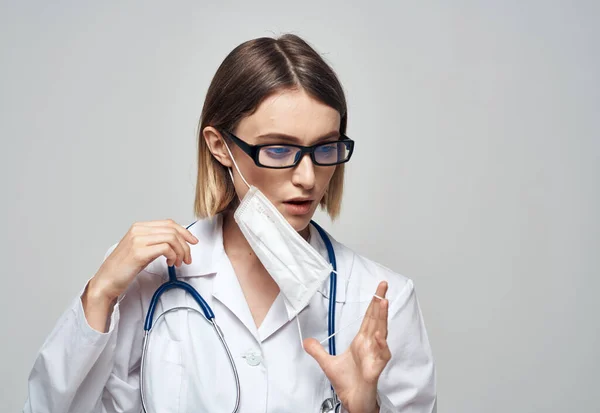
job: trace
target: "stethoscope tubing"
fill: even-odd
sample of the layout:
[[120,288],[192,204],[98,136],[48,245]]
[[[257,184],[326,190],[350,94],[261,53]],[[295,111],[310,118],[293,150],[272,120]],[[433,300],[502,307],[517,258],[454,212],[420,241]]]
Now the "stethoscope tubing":
[[[239,376],[237,370],[236,365],[230,350],[226,342],[222,331],[216,322],[213,315],[213,318],[207,321],[212,325],[221,343],[227,354],[235,381],[236,391],[236,400],[233,412],[237,412],[239,408],[241,392],[241,388],[239,380]],[[146,358],[151,330],[147,330],[144,334],[142,355],[140,367],[140,390],[142,406],[144,413],[147,413],[144,381]],[[156,319],[156,323],[158,323],[162,317],[171,312],[182,310],[186,310],[193,311],[201,315],[204,315],[199,311],[190,307],[174,307],[160,314]]]
[[[227,353],[235,380],[236,390],[236,400],[233,413],[236,413],[239,409],[241,391],[238,372],[232,355],[221,330],[216,322],[214,313],[208,304],[193,286],[185,282],[177,280],[175,266],[168,266],[169,279],[156,290],[151,300],[144,324],[144,334],[142,354],[140,369],[140,391],[143,411],[147,413],[144,380],[144,376],[149,338],[153,325],[158,322],[162,317],[171,312],[185,309],[196,312],[204,316],[213,327]],[[335,328],[335,322],[337,287],[337,264],[334,250],[331,241],[324,230],[316,222],[311,221],[324,241],[333,270],[330,274],[330,287],[328,315],[329,354],[336,355]],[[154,314],[160,295],[172,289],[182,289],[189,293],[201,308],[202,312],[190,307],[175,307],[163,312],[153,321]],[[335,391],[332,386],[332,399],[335,413],[339,411],[340,405]],[[195,222],[189,225],[186,229],[192,226]]]

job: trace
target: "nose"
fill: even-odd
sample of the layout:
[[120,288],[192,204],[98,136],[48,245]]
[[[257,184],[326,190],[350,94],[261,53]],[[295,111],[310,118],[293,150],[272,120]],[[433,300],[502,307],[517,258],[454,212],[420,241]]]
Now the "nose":
[[309,190],[313,188],[315,184],[315,175],[314,166],[309,154],[305,154],[302,158],[294,168],[294,171],[292,177],[292,182],[295,186],[299,186],[307,190]]

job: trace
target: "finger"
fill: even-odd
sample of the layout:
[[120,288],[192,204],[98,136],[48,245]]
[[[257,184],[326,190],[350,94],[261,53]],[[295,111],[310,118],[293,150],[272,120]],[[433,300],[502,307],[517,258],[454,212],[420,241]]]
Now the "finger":
[[180,241],[179,240],[177,234],[171,230],[171,232],[157,233],[153,233],[136,237],[136,242],[142,243],[142,245],[149,246],[158,244],[167,243],[172,249],[176,254],[174,260],[167,258],[167,265],[179,265],[180,261],[184,259],[185,255],[185,252]]
[[185,252],[185,257],[183,260],[187,265],[191,264],[192,260],[190,248],[188,243],[192,244],[196,244],[200,241],[188,230],[180,225],[171,220],[168,220],[169,229],[170,228],[174,229],[177,233],[183,248]]
[[369,310],[371,310],[372,302],[371,302],[368,307],[363,318],[361,325],[359,329],[358,334],[361,334],[366,335],[371,333],[373,329],[373,320],[371,316],[370,315],[372,311]]
[[372,332],[373,323],[372,322],[373,315],[375,303],[375,302],[379,300],[375,297],[372,297],[368,307],[365,313],[359,332],[367,334],[371,332]]
[[387,339],[388,331],[388,318],[389,304],[389,300],[383,299],[380,303],[380,307],[377,330],[381,333],[384,338]]
[[[183,251],[183,255],[179,256],[182,262],[184,262],[187,264],[191,264],[191,253],[189,245],[178,230],[171,226],[156,226],[154,227],[145,227],[152,233],[162,233],[173,234],[177,239]],[[178,262],[174,264],[179,267],[182,263]]]
[[184,246],[186,244],[181,238],[177,232],[171,228],[168,229],[169,232],[161,233],[165,238],[165,242],[168,242],[177,254],[177,258],[175,262],[170,264],[178,267],[181,266],[182,262],[187,259],[187,254],[186,250]]
[[183,239],[192,244],[197,244],[199,241],[189,230],[173,221],[169,221],[170,225],[171,226],[176,229],[183,238]]
[[376,295],[381,298],[385,298],[388,289],[388,285],[387,281],[381,281],[378,286],[376,291]]
[[173,229],[177,230],[186,241],[192,244],[198,243],[199,241],[189,230],[175,222],[175,221],[171,219],[165,220],[141,222],[139,224],[143,226],[150,227],[162,227],[160,226],[175,228]]
[[381,321],[384,316],[383,307],[383,302],[387,301],[385,297],[387,293],[388,288],[388,284],[385,280],[379,283],[375,295],[377,296],[373,298],[373,302],[374,306],[373,313],[373,318],[376,320],[374,324],[374,329],[380,330],[383,328]]
[[160,256],[164,256],[167,258],[167,262],[175,262],[177,258],[176,252],[171,248],[170,244],[166,243],[158,243],[160,244],[151,245],[141,249],[138,253],[142,260],[146,263],[152,261]]
[[375,340],[377,344],[379,351],[380,356],[384,359],[388,361],[391,357],[391,353],[386,339],[385,340],[379,331],[375,333]]
[[387,344],[385,339],[382,336],[379,331],[376,331],[374,335],[375,341],[380,349],[384,347]]
[[[176,232],[176,237],[181,246],[183,253],[182,261],[186,263],[186,264],[190,264],[191,262],[191,254],[190,250],[189,245],[185,240],[182,235],[178,232]],[[181,262],[178,264],[181,265]]]
[[190,265],[192,260],[190,249],[188,243],[192,244],[196,244],[200,241],[187,230],[172,221],[168,220],[166,221],[154,221],[137,223],[132,226],[130,231],[134,236],[139,235],[146,235],[152,233],[175,233],[178,237],[182,238],[181,244],[185,252],[182,261]]
[[374,296],[373,296],[365,314],[365,318],[361,327],[360,331],[371,336],[377,328],[378,324],[377,321],[380,316],[380,301],[381,301],[379,297],[384,298],[387,291],[388,285],[386,281],[383,281],[379,283]]
[[389,305],[389,301],[385,298],[389,287],[387,281],[382,281],[379,285],[377,289],[376,295],[382,298],[378,303],[378,308],[379,308],[377,320],[377,330],[382,332],[383,336],[387,338],[387,318]]
[[381,281],[378,285],[375,293],[367,310],[367,315],[372,317],[379,313],[377,307],[380,300],[385,297],[387,291],[388,285],[386,281]]
[[315,338],[308,338],[303,340],[303,344],[305,351],[315,359],[319,365],[323,370],[328,363],[329,359],[332,357]]
[[371,317],[371,322],[369,323],[369,327],[366,333],[371,336],[379,329],[379,322],[381,305],[381,300],[376,297],[372,297],[372,309],[370,319]]

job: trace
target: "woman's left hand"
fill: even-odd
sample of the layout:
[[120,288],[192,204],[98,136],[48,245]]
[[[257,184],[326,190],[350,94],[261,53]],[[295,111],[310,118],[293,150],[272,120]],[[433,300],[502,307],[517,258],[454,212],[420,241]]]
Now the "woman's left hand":
[[376,400],[378,378],[392,356],[387,343],[387,321],[389,301],[384,298],[388,287],[387,282],[381,282],[377,287],[376,295],[382,298],[373,297],[366,313],[359,331],[349,347],[343,354],[336,356],[329,355],[319,342],[313,338],[305,339],[303,344],[305,349],[318,363],[330,381],[344,407],[351,413],[370,413],[380,411]]

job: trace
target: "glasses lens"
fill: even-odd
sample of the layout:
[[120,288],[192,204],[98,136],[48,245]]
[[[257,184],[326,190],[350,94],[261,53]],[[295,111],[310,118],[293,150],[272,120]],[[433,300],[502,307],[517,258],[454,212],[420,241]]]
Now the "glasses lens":
[[343,162],[347,160],[350,153],[350,147],[348,142],[340,141],[328,143],[317,146],[314,153],[316,162],[322,165],[332,165]]
[[284,145],[270,145],[261,148],[259,152],[259,163],[268,167],[284,167],[293,165],[295,163],[296,159],[300,152],[300,149],[295,147]]

